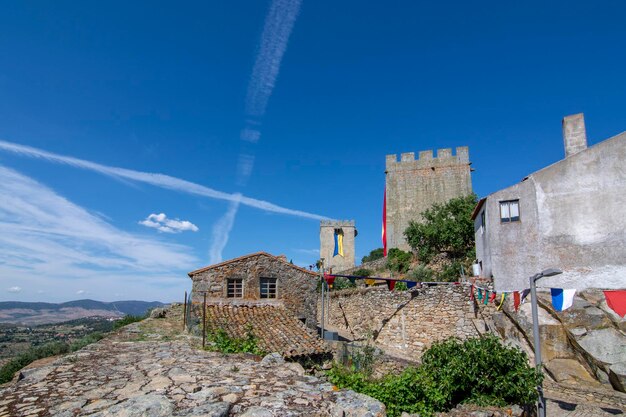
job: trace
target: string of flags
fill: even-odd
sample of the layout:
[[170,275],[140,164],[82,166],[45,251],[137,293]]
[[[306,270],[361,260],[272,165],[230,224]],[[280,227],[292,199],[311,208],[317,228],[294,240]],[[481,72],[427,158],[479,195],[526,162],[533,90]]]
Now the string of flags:
[[[497,292],[488,288],[478,286],[471,282],[469,295],[470,300],[474,300],[487,306],[490,302],[495,304],[497,310],[501,310],[509,294],[513,294],[513,301],[514,309],[517,313],[520,305],[525,302],[530,292],[529,288],[518,291],[503,291]],[[328,274],[324,273],[324,279],[331,288],[337,276],[346,278],[353,284],[358,280],[364,280],[365,284],[369,286],[373,285],[378,281],[385,281],[389,291],[393,291],[397,282],[401,282],[406,284],[407,289],[414,288],[419,282],[400,279],[336,274]],[[563,311],[572,306],[576,289],[550,288],[552,304],[555,311]],[[623,318],[626,314],[626,290],[604,290],[605,297],[608,305],[616,314]],[[435,285],[461,285],[461,282],[421,282],[418,284]],[[498,293],[500,296],[498,300]]]

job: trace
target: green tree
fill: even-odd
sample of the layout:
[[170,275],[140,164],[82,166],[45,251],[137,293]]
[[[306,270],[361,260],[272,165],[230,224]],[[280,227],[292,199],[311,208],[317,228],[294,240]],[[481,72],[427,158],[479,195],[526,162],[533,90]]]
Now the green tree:
[[384,252],[383,248],[378,248],[371,251],[370,251],[369,255],[362,257],[362,263],[364,263],[374,261],[378,259],[383,258],[383,252]]
[[476,194],[471,194],[467,196],[452,199],[443,204],[436,204],[422,213],[423,222],[411,221],[404,234],[410,246],[418,255],[421,262],[429,262],[436,254],[445,253],[451,259],[463,259],[474,254],[474,229],[471,214],[477,202]]
[[401,273],[405,273],[409,270],[413,256],[410,252],[405,252],[400,249],[396,248],[391,248],[388,253],[387,261],[387,265],[389,269],[395,272]]

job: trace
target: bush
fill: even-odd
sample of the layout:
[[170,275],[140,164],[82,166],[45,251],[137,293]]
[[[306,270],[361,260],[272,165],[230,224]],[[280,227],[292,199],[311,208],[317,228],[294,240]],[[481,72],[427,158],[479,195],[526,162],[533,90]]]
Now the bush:
[[132,323],[137,322],[144,320],[147,316],[145,315],[143,316],[127,315],[122,318],[116,321],[115,320],[114,328],[115,330],[120,329],[120,328]]
[[69,352],[69,347],[66,343],[60,342],[51,342],[40,346],[34,347],[12,359],[0,368],[0,383],[5,383],[11,381],[15,373],[24,367],[37,360],[48,357],[63,354]]
[[411,279],[417,282],[428,282],[433,281],[434,271],[424,265],[420,264],[415,268],[411,271],[409,275]]
[[353,271],[352,275],[356,276],[360,276],[367,277],[372,276],[373,272],[372,270],[365,268],[360,268],[354,271]]
[[350,280],[344,277],[336,277],[332,286],[331,290],[339,290],[356,287],[356,283],[354,283],[350,282]]
[[362,263],[364,263],[374,261],[384,257],[383,252],[384,254],[384,252],[383,248],[378,248],[371,251],[370,251],[369,255],[362,257]]
[[83,337],[75,341],[70,344],[70,351],[73,352],[79,350],[88,345],[96,342],[104,338],[104,334],[100,332],[94,332]]
[[222,327],[207,331],[207,341],[212,342],[212,346],[208,346],[207,349],[217,351],[228,354],[233,353],[251,353],[259,356],[263,356],[267,353],[258,346],[258,340],[252,331],[252,329],[249,325],[246,329],[246,334],[243,338],[231,337]]
[[387,264],[390,270],[400,273],[405,273],[409,270],[413,256],[410,252],[406,252],[401,250],[397,248],[391,248],[388,253],[388,259]]
[[462,403],[501,406],[512,404],[530,404],[537,400],[536,386],[542,381],[542,375],[528,364],[527,356],[519,349],[505,346],[494,336],[486,336],[462,341],[451,339],[436,343],[423,354],[421,367],[415,368],[408,368],[398,375],[388,375],[380,379],[371,379],[367,373],[336,365],[328,373],[328,377],[331,382],[339,387],[352,389],[378,399],[386,405],[388,414],[392,417],[399,416],[402,412],[417,413],[423,416],[429,416],[436,412],[444,412]]

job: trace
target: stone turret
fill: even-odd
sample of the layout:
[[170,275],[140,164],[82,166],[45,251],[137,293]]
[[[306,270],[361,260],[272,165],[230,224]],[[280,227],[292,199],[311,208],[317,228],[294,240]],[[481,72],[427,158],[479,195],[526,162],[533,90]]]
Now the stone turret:
[[[356,229],[354,220],[346,220],[340,221],[334,220],[320,221],[320,258],[324,258],[324,265],[326,269],[332,268],[333,272],[337,273],[355,266],[355,238],[358,233]],[[339,255],[334,255],[335,243],[335,234],[341,234],[343,241],[343,256]]]

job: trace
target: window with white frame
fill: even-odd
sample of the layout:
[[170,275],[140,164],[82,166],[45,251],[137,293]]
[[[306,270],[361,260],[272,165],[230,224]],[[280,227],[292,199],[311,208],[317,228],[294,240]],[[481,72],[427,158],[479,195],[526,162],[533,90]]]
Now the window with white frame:
[[520,221],[519,200],[510,200],[506,201],[500,201],[500,213],[501,223],[507,223]]
[[227,298],[243,298],[243,279],[239,278],[232,279],[227,279]]
[[260,278],[260,298],[264,299],[271,298],[276,298],[277,292],[277,278]]

